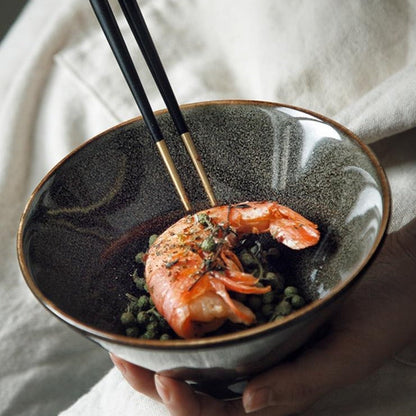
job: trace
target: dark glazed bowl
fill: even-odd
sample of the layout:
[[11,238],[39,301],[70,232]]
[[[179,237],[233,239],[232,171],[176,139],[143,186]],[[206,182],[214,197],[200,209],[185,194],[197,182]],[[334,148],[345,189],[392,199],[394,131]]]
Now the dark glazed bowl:
[[[135,119],[117,126],[97,136],[75,150],[49,172],[33,193],[24,211],[18,233],[18,257],[25,280],[36,297],[47,309],[75,329],[122,358],[155,371],[195,383],[197,389],[225,398],[238,396],[245,379],[272,366],[300,348],[333,313],[341,300],[350,290],[380,243],[386,228],[390,206],[389,188],[383,171],[375,157],[353,134],[333,121],[305,110],[273,103],[246,101],[220,101],[183,106],[183,111],[216,195],[221,203],[272,199],[288,206],[318,224],[322,236],[318,246],[297,252],[285,250],[283,259],[294,284],[299,285],[310,302],[307,306],[280,320],[230,334],[189,340],[151,341],[123,336],[118,318],[126,304],[125,293],[131,289],[131,272],[134,257],[150,234],[158,232],[185,214],[153,143],[141,119]],[[159,112],[157,116],[165,135],[166,141],[195,209],[209,207],[200,182],[166,112]]]

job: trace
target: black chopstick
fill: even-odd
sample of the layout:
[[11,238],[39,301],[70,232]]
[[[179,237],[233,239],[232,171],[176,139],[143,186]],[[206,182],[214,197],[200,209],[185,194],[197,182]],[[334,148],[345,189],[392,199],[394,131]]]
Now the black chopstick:
[[143,16],[136,0],[119,0],[119,3],[134,36],[139,46],[143,56],[157,85],[177,129],[180,135],[188,131],[188,128],[183,117],[167,76]]
[[[166,74],[142,14],[136,0],[119,0],[120,5],[149,68],[163,98],[177,130],[183,141],[199,175],[212,207],[217,204],[214,194],[193,141]],[[170,157],[161,132],[147,98],[114,16],[107,0],[90,0],[99,21],[116,58],[137,103],[145,121],[148,126],[166,164],[176,188],[186,209],[190,211],[190,204],[187,198],[182,184]]]
[[162,96],[178,132],[183,141],[201,180],[207,195],[212,206],[218,205],[199,155],[194,144],[188,128],[178,104],[175,96],[147,26],[147,25],[136,0],[119,0],[120,5],[126,18],[138,45]]
[[89,0],[116,59],[125,78],[135,100],[141,112],[143,118],[156,144],[186,211],[190,211],[192,207],[187,196],[183,185],[165,143],[164,138],[149,102],[126,45],[118,25],[111,8],[107,0]]

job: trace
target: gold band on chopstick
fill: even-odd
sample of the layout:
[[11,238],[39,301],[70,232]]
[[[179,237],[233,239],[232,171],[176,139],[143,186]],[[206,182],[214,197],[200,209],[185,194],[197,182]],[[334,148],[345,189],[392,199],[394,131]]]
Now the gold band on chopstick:
[[186,132],[180,135],[191,158],[194,165],[201,180],[206,193],[209,199],[211,206],[213,207],[217,205],[217,201],[201,161],[200,157],[194,144],[191,136],[189,132]]
[[183,185],[170,154],[168,149],[164,140],[161,140],[156,142],[158,149],[167,168],[171,178],[177,191],[184,206],[187,211],[191,211],[192,207],[187,196]]

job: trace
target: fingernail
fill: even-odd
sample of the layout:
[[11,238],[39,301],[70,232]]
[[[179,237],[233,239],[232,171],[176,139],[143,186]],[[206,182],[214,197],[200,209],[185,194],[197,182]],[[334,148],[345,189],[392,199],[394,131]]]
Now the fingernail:
[[168,403],[170,399],[170,396],[168,387],[165,382],[164,378],[156,374],[155,377],[155,385],[158,393],[161,399],[164,403]]
[[110,357],[113,363],[118,369],[123,376],[125,376],[127,369],[122,361],[117,358],[119,357],[117,357],[112,354],[110,354]]
[[269,406],[273,405],[273,393],[271,389],[267,387],[265,387],[254,391],[253,393],[249,394],[247,398],[243,396],[243,405],[246,413],[254,412]]

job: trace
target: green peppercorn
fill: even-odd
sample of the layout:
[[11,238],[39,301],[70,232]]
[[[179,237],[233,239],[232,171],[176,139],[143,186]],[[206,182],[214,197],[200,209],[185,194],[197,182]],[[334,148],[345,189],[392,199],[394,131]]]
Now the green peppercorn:
[[158,235],[157,234],[153,234],[149,237],[148,244],[149,248],[151,247],[158,237]]
[[146,290],[145,289],[146,282],[144,277],[141,277],[136,274],[138,273],[134,274],[133,275],[133,281],[135,284],[138,290],[142,291]]
[[146,326],[146,330],[144,334],[149,339],[155,339],[158,335],[158,326],[157,322],[151,322]]
[[[254,276],[259,279],[263,279],[263,268],[261,264],[259,263],[258,262],[258,267],[252,270],[251,273]],[[259,282],[255,285],[259,287],[264,287],[264,285],[260,282]]]
[[287,286],[284,290],[284,294],[287,298],[288,297],[298,294],[298,289],[296,287],[292,286]]
[[247,267],[256,265],[257,264],[256,260],[250,252],[246,250],[244,250],[240,253],[239,257],[240,261],[241,261],[242,265]]
[[143,264],[144,262],[143,258],[144,259],[145,254],[144,252],[140,252],[136,254],[135,258],[135,262],[139,264]]
[[265,275],[265,279],[269,280],[273,280],[277,279],[279,275],[276,273],[271,271],[267,271]]
[[273,302],[274,298],[274,294],[273,290],[262,295],[262,300],[263,304],[269,304]]
[[152,321],[148,323],[146,327],[146,331],[148,332],[149,331],[157,331],[159,324],[158,326],[158,321]]
[[138,337],[139,335],[139,329],[136,327],[128,327],[130,328],[126,328],[126,335],[130,337]]
[[285,316],[289,315],[292,311],[292,307],[291,303],[286,300],[283,300],[277,304],[275,308],[274,314],[278,316]]
[[209,216],[205,213],[201,213],[197,215],[197,219],[200,224],[204,226],[210,226],[211,224]]
[[269,271],[265,274],[264,281],[265,283],[271,286],[274,291],[281,293],[284,289],[285,282],[283,277],[281,274]]
[[213,237],[212,236],[208,236],[207,238],[203,240],[200,246],[203,251],[208,252],[214,252],[217,246]]
[[151,309],[147,312],[149,312],[149,322],[159,322],[160,319],[158,315],[154,313],[155,312]]
[[292,305],[295,309],[298,309],[304,306],[305,305],[305,301],[303,297],[299,295],[296,294],[291,297],[290,301]]
[[130,325],[134,323],[135,322],[135,318],[132,312],[131,311],[127,311],[121,314],[120,320],[123,325]]
[[149,296],[145,295],[141,295],[137,301],[137,306],[142,310],[143,310],[147,309],[150,305]]
[[137,315],[136,319],[138,324],[143,325],[143,326],[148,324],[150,320],[149,318],[149,314],[145,311],[140,311]]

